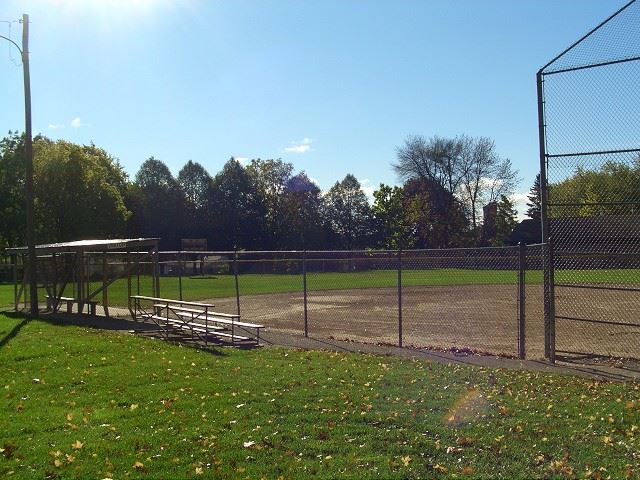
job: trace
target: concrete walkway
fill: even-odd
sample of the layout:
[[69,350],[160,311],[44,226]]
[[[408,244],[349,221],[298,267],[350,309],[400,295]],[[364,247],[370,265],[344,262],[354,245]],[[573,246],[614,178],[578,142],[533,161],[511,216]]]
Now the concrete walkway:
[[559,361],[554,365],[542,360],[521,360],[494,356],[447,352],[420,349],[402,348],[394,346],[370,344],[343,341],[331,339],[305,337],[301,335],[296,335],[269,330],[261,334],[261,340],[265,346],[281,346],[313,350],[324,350],[385,355],[422,359],[440,363],[451,364],[455,363],[482,367],[526,370],[549,373],[575,375],[601,380],[620,381],[640,381],[640,368],[621,367],[599,363],[580,363]]

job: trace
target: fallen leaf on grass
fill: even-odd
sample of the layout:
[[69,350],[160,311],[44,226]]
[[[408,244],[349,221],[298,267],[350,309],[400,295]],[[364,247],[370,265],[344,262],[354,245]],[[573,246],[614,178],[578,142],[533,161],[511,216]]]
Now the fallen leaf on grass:
[[473,439],[469,437],[463,437],[465,436],[457,438],[457,442],[456,440],[457,445],[462,447],[469,446],[473,443]]
[[78,440],[76,440],[72,445],[72,449],[77,450],[81,449],[84,445],[83,443]]
[[462,474],[465,475],[471,475],[474,473],[474,469],[471,467],[467,466],[462,469]]
[[143,469],[144,468],[144,464],[142,462],[138,461],[136,461],[133,466],[134,469],[139,470]]
[[199,467],[195,467],[195,474],[198,475],[202,475],[203,473],[203,468],[198,466]]
[[408,467],[411,461],[412,460],[410,456],[404,456],[400,458],[402,463],[405,467]]
[[255,441],[247,441],[249,442],[244,442],[243,445],[246,448],[250,448],[255,445]]
[[64,463],[60,460],[56,458],[54,461],[54,465],[58,468],[60,468],[63,464]]

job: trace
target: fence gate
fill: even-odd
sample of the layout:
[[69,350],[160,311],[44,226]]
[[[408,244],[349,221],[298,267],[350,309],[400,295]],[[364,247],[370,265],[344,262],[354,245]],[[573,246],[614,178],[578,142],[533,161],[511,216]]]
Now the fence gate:
[[546,356],[553,360],[558,356],[590,355],[640,358],[640,5],[634,0],[627,4],[543,67],[537,74],[540,138],[543,235],[550,243],[545,264],[545,298]]

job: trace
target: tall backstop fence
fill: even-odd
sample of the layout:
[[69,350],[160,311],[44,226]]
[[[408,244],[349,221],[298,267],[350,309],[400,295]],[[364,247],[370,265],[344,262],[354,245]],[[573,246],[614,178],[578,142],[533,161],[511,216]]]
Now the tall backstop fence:
[[611,355],[606,345],[617,342],[616,355],[637,357],[640,343],[640,82],[640,5],[634,0],[627,4],[543,67],[537,74],[539,117],[543,238],[552,244],[544,275],[546,356],[552,360],[558,355]]

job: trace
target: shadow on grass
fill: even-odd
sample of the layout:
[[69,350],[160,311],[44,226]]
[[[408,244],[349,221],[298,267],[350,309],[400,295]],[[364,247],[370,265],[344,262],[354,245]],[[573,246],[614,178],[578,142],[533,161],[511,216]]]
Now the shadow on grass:
[[27,317],[22,314],[13,312],[4,312],[4,315],[10,318],[21,318],[22,320],[16,325],[12,328],[10,332],[1,339],[0,340],[0,348],[4,347],[10,340],[17,336],[20,331],[26,324],[30,322],[31,318]]
[[81,314],[69,314],[57,312],[58,313],[43,313],[38,319],[52,325],[61,326],[75,326],[89,328],[99,330],[127,332],[149,338],[154,339],[163,340],[176,345],[180,345],[206,352],[216,356],[225,356],[227,354],[214,347],[219,346],[210,342],[206,344],[202,341],[196,340],[187,335],[181,335],[175,334],[167,335],[166,331],[161,329],[155,324],[118,318],[99,316],[93,316]]

